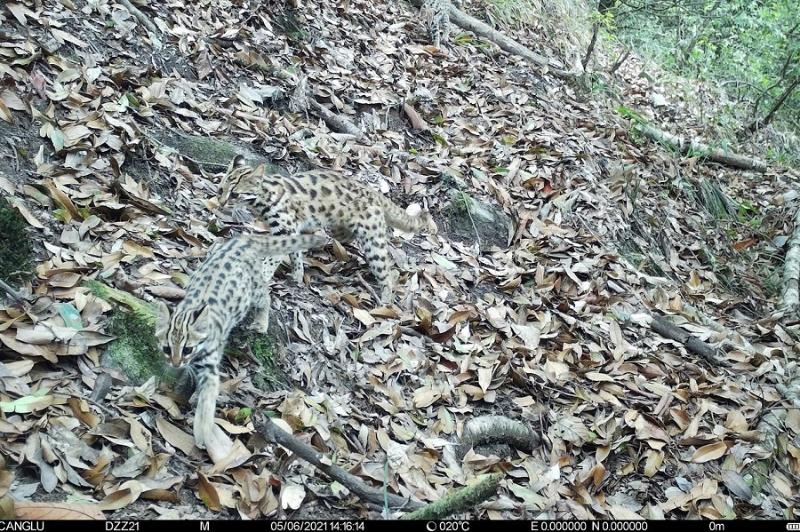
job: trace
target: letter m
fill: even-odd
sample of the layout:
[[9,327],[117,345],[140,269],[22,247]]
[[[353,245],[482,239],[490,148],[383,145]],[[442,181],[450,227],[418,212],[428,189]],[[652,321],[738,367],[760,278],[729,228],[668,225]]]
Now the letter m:
[[208,532],[209,530],[209,522],[207,521],[203,521],[199,523],[200,529],[201,532]]

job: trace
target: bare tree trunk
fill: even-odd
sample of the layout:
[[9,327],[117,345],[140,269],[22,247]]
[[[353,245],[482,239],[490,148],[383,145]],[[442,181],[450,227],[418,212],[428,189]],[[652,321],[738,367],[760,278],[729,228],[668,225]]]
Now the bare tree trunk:
[[593,26],[593,31],[590,43],[588,47],[585,55],[582,62],[582,66],[584,71],[585,71],[588,65],[590,59],[595,47],[597,38],[599,31],[599,23],[595,22]]
[[750,133],[769,124],[774,115],[790,96],[800,83],[800,77],[797,77],[784,91],[762,120],[754,120],[748,127],[747,129]]

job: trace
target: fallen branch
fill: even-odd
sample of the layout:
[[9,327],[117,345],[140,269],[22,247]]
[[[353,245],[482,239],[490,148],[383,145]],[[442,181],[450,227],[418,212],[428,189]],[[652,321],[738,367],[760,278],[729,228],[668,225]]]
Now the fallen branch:
[[[552,60],[533,51],[483,22],[463,12],[449,2],[449,14],[450,22],[460,27],[492,42],[506,52],[522,57],[538,66],[546,69],[551,73],[559,78],[573,80],[576,76],[572,73],[563,69],[563,65],[556,61]],[[411,0],[412,5],[418,8],[422,6],[424,0]]]
[[162,45],[160,37],[161,32],[157,28],[153,22],[140,10],[132,4],[130,0],[118,0],[129,12],[129,13],[141,23],[149,33],[154,45],[156,49],[160,49]]
[[323,456],[312,447],[286,432],[264,415],[255,415],[253,421],[257,430],[267,441],[276,443],[286,448],[313,465],[327,476],[343,485],[361,499],[379,505],[383,505],[385,501],[393,508],[409,508],[415,510],[423,507],[422,503],[393,494],[384,494],[382,489],[370,487],[360,479],[336,465],[325,463]]
[[685,330],[680,327],[669,322],[665,317],[657,316],[651,316],[650,327],[653,331],[664,337],[678,342],[684,345],[687,350],[717,364],[721,362],[718,356],[718,350],[695,337]]
[[407,520],[426,520],[443,519],[449,516],[466,512],[491,497],[497,492],[502,475],[498,474],[491,474],[483,476],[469,485],[452,491],[440,499],[405,515],[400,519]]
[[345,118],[332,112],[326,107],[321,104],[312,96],[308,102],[313,112],[323,119],[330,128],[338,132],[352,135],[358,139],[362,136],[361,130],[354,124]]
[[690,318],[696,322],[713,330],[721,337],[721,341],[720,345],[735,350],[743,351],[752,356],[756,355],[756,350],[750,342],[743,336],[739,333],[719,323],[695,307],[685,302],[684,301],[682,314]]
[[609,70],[608,73],[613,76],[618,69],[622,66],[629,56],[631,52],[631,48],[625,48],[618,58]]
[[149,324],[155,324],[157,313],[153,307],[148,303],[129,293],[110,287],[99,281],[93,280],[86,280],[83,285],[90,289],[93,294],[107,301],[120,303],[130,308],[136,317]]
[[468,421],[465,425],[461,440],[455,455],[460,459],[472,448],[485,445],[506,444],[523,451],[530,453],[536,448],[540,440],[538,436],[532,429],[522,422],[498,415],[488,415],[474,418]]
[[762,172],[766,171],[767,167],[766,163],[760,160],[739,155],[727,153],[719,149],[712,148],[707,145],[694,140],[689,140],[681,136],[675,135],[645,124],[636,124],[635,129],[647,137],[657,142],[666,144],[679,151],[684,154],[689,154],[689,153],[701,155],[715,162],[729,166],[750,170]]
[[798,208],[794,218],[794,229],[791,237],[788,243],[788,250],[786,254],[784,265],[783,284],[784,284],[781,299],[781,308],[786,309],[797,309],[800,305],[800,208]]

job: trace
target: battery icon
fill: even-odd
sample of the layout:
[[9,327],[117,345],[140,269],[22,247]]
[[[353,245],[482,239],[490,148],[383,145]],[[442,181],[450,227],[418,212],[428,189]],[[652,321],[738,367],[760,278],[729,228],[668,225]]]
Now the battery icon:
[[800,522],[792,522],[786,524],[786,530],[789,531],[800,531]]

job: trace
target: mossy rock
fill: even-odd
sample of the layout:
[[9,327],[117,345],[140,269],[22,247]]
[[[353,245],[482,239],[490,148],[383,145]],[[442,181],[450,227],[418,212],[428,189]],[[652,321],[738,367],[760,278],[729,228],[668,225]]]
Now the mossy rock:
[[[113,312],[107,326],[107,331],[116,337],[108,346],[103,356],[102,365],[120,370],[134,385],[142,384],[152,377],[156,377],[164,388],[168,389],[175,388],[177,384],[185,384],[181,378],[185,373],[169,365],[159,346],[154,333],[154,325],[136,314],[118,309]],[[181,397],[186,394],[180,393]]]
[[21,215],[4,197],[0,201],[0,278],[5,281],[11,283],[29,280],[33,275],[33,251],[27,223]]
[[227,168],[232,160],[239,155],[244,157],[246,164],[253,165],[266,164],[268,172],[287,175],[287,171],[277,165],[271,163],[265,158],[256,154],[248,149],[228,141],[209,137],[179,134],[169,134],[159,133],[152,135],[162,144],[173,149],[186,158],[200,166],[204,170],[212,172],[219,172]]
[[452,189],[450,193],[450,200],[443,210],[449,236],[457,240],[469,242],[478,241],[481,250],[487,250],[493,247],[505,248],[514,225],[511,219],[499,206],[479,200],[460,190]]

